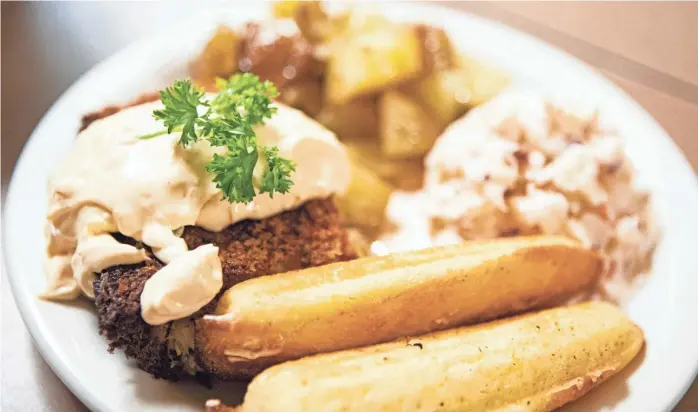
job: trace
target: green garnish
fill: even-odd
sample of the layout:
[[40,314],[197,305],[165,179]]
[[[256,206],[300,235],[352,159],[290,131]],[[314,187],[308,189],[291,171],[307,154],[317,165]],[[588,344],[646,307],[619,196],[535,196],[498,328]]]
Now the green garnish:
[[249,203],[257,193],[253,181],[253,174],[260,152],[265,160],[264,169],[259,187],[259,193],[268,193],[272,197],[277,193],[287,193],[293,184],[290,176],[295,170],[295,164],[291,161],[278,156],[278,147],[259,146],[253,127],[263,123],[276,113],[276,108],[271,107],[272,99],[278,95],[276,87],[269,81],[261,82],[258,76],[248,73],[234,75],[227,80],[217,79],[219,94],[211,101],[188,80],[176,81],[172,86],[160,92],[160,97],[165,109],[152,112],[155,118],[163,121],[166,130],[138,137],[141,139],[147,139],[173,132],[181,132],[179,143],[186,148],[200,139],[207,139],[212,146],[227,147],[227,153],[220,155],[215,153],[206,167],[216,185],[223,193],[223,197],[232,203]]

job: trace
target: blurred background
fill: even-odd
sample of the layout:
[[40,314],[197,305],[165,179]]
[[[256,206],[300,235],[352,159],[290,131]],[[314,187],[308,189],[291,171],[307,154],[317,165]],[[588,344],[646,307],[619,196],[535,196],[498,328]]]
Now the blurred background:
[[[511,3],[443,2],[445,6],[463,10],[497,21],[540,38],[593,66],[627,92],[660,122],[682,149],[694,168],[698,170],[698,37],[696,33],[698,2],[615,3],[593,2],[515,2]],[[22,147],[36,125],[55,100],[76,80],[93,66],[136,39],[173,22],[202,6],[202,2],[3,2],[1,6],[2,94],[1,124],[2,147],[2,193],[4,197],[14,165]],[[41,411],[81,411],[86,409],[55,376],[34,347],[18,315],[8,288],[2,289],[2,410]],[[677,408],[679,412],[698,411],[698,385],[693,388]]]

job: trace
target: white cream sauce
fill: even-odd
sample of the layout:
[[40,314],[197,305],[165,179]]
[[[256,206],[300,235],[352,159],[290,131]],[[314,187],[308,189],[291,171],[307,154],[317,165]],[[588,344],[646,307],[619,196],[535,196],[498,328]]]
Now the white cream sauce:
[[218,248],[210,244],[206,244],[180,255],[153,275],[146,283],[140,298],[141,304],[141,316],[148,323],[154,325],[164,324],[169,321],[190,316],[212,300],[220,290],[223,284],[221,261],[218,257]]
[[[204,167],[215,151],[205,140],[186,149],[178,144],[179,133],[164,135],[147,140],[140,140],[135,137],[163,130],[162,123],[153,118],[152,111],[163,107],[159,101],[125,109],[109,117],[96,121],[79,134],[73,147],[49,181],[49,205],[46,228],[48,242],[46,267],[47,287],[42,296],[49,299],[72,299],[82,294],[93,297],[92,283],[95,274],[113,265],[140,263],[148,258],[143,251],[115,240],[111,234],[119,232],[151,247],[156,257],[168,265],[181,263],[178,258],[188,252],[185,242],[174,232],[187,225],[197,225],[212,231],[219,231],[234,223],[247,219],[262,219],[296,207],[313,198],[320,198],[345,191],[350,179],[350,165],[346,152],[333,133],[299,111],[279,104],[278,112],[262,126],[255,129],[260,145],[278,146],[281,155],[296,162],[296,171],[292,176],[294,184],[288,194],[257,195],[249,204],[234,204],[224,201]],[[260,159],[255,170],[256,179],[262,176],[264,161]],[[159,287],[178,291],[178,286],[162,280]],[[172,282],[178,282],[183,276],[172,276]],[[170,267],[167,272],[180,273]]]

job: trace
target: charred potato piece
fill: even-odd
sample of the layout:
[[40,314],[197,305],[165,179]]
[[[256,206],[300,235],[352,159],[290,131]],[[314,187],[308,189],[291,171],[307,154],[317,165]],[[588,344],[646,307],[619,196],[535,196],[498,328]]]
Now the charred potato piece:
[[235,73],[239,67],[237,63],[239,46],[241,40],[239,34],[225,26],[219,26],[215,33],[207,43],[203,51],[191,66],[192,77],[194,82],[208,91],[216,91],[215,82],[216,77],[226,78]]
[[447,70],[455,66],[456,58],[450,39],[443,29],[426,25],[421,24],[414,26],[422,44],[424,64],[427,70],[432,71],[438,71]]
[[342,104],[330,105],[325,105],[315,119],[339,135],[341,140],[348,136],[367,138],[378,136],[378,126],[377,103],[376,99],[369,97],[352,100],[352,101]]
[[605,303],[593,302],[534,313],[514,318],[407,339],[376,346],[310,357],[270,368],[253,380],[238,411],[288,412],[341,410],[347,412],[420,410],[425,411],[550,411],[578,398],[624,368],[639,354],[644,342],[643,331],[616,307]]
[[423,71],[422,49],[420,40],[414,27],[402,24],[389,24],[370,31],[353,34],[335,45],[328,61],[326,86],[329,103],[341,104],[360,96],[373,93],[416,77]]
[[251,72],[257,75],[263,80],[270,80],[280,89],[291,83],[312,79],[319,79],[322,74],[323,66],[313,56],[314,47],[302,34],[293,20],[285,19],[247,23],[243,32],[238,63],[241,72]]
[[399,91],[389,90],[382,95],[379,101],[381,150],[384,156],[394,159],[399,159],[423,156],[430,150],[440,131],[440,123],[415,99],[406,94]]
[[279,100],[284,103],[290,106],[301,110],[308,115],[312,117],[316,116],[321,110],[323,106],[323,94],[320,80],[310,79],[285,85],[280,92]]

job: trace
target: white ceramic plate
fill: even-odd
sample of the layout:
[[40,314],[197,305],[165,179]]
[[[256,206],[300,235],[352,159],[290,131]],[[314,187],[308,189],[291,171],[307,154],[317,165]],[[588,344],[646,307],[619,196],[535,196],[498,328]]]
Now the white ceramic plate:
[[[695,237],[698,232],[698,183],[690,167],[664,130],[635,102],[595,71],[576,60],[532,38],[495,23],[449,9],[423,5],[390,3],[371,5],[394,20],[422,21],[446,28],[459,48],[508,70],[514,77],[516,87],[542,89],[579,97],[597,104],[627,139],[627,151],[654,194],[659,221],[663,227],[663,238],[655,256],[653,273],[627,307],[630,317],[644,329],[648,343],[644,354],[622,373],[568,408],[583,411],[610,409],[622,411],[669,411],[678,401],[695,377],[698,360],[698,330],[695,317],[698,312],[698,254],[695,249]],[[137,42],[94,68],[67,91],[45,116],[30,138],[15,169],[7,200],[4,230],[5,256],[12,288],[22,316],[44,357],[69,388],[91,409],[103,411],[150,410],[200,410],[206,398],[217,397],[232,402],[239,400],[243,389],[240,385],[222,384],[214,391],[189,383],[171,383],[153,379],[126,360],[121,353],[108,355],[106,341],[97,334],[96,316],[87,300],[68,305],[39,301],[36,296],[44,287],[42,260],[45,245],[42,231],[46,207],[46,178],[72,144],[82,114],[110,103],[126,101],[144,91],[162,87],[174,78],[186,75],[186,62],[199,50],[219,22],[235,25],[267,15],[267,5],[244,6],[238,4],[219,10],[208,10],[200,16],[171,26],[165,31]]]

